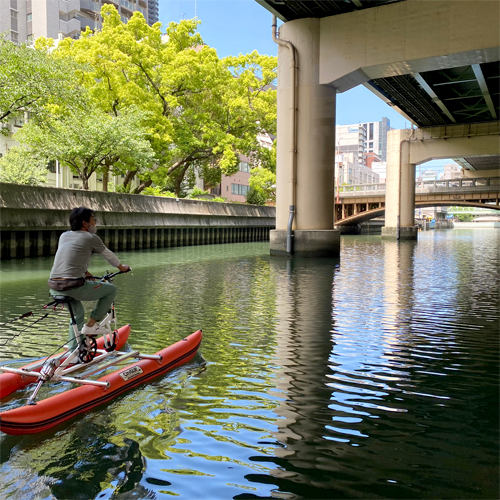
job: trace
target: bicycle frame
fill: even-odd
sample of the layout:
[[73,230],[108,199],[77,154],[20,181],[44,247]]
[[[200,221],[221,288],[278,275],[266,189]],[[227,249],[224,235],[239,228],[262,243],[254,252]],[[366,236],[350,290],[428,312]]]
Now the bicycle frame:
[[[114,352],[115,344],[115,338],[114,333],[117,323],[115,308],[113,303],[107,315],[98,325],[104,330],[103,337],[104,349],[98,349],[95,338],[83,335],[78,329],[73,311],[71,307],[71,301],[55,296],[56,302],[66,304],[71,316],[71,321],[77,346],[68,354],[67,352],[43,362],[35,367],[42,366],[40,372],[21,372],[25,375],[37,377],[38,383],[29,399],[27,404],[31,405],[36,404],[35,400],[41,386],[44,382],[50,380],[75,382],[80,384],[103,385],[90,380],[78,379],[65,376],[70,373],[101,361],[108,357]],[[119,271],[111,274],[107,273],[101,277],[89,277],[94,279],[98,279],[102,282],[111,282],[113,277],[123,272]],[[17,373],[17,369],[6,369],[2,366],[2,370]],[[67,355],[61,364],[60,359]]]

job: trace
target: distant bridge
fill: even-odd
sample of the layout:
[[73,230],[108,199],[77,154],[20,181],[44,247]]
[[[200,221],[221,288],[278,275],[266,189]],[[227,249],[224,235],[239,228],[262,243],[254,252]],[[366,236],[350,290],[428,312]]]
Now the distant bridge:
[[[431,181],[416,181],[415,208],[419,208],[439,206],[453,206],[483,208],[500,210],[500,177],[493,178],[460,179]],[[361,185],[352,185],[340,186],[338,190],[338,200],[335,204],[335,226],[354,225],[384,215],[385,211],[385,184],[363,184]]]

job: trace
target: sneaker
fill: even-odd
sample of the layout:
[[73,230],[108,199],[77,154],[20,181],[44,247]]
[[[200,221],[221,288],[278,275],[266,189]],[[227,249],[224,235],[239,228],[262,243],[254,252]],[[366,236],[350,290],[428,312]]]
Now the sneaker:
[[81,333],[84,335],[89,336],[97,336],[101,334],[100,325],[96,322],[94,325],[90,327],[86,325],[83,328]]

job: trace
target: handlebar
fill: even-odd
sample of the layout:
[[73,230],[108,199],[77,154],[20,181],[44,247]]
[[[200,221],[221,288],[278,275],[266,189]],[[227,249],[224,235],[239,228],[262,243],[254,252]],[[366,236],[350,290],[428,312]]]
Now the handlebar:
[[120,274],[124,274],[132,271],[132,269],[127,270],[129,271],[118,271],[113,273],[109,273],[109,271],[105,271],[107,272],[102,276],[87,276],[86,279],[92,279],[99,280],[105,282],[111,282],[113,277]]

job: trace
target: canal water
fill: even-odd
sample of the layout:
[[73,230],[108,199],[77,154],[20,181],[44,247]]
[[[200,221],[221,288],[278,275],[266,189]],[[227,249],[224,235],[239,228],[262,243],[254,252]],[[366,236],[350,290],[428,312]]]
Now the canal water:
[[[120,324],[132,324],[130,345],[150,354],[200,328],[205,332],[199,355],[190,364],[40,435],[14,436],[0,435],[0,498],[19,499],[245,499],[268,498],[288,499],[383,498],[420,499],[499,498],[499,380],[500,230],[470,230],[424,231],[417,242],[386,242],[375,236],[342,236],[340,259],[296,260],[270,257],[268,243],[256,243],[176,248],[119,254],[123,262],[133,266],[133,274],[116,277],[119,294],[116,304]],[[50,258],[2,262],[0,296],[2,323],[34,308],[35,318],[43,315],[42,305],[48,301],[46,279],[52,263]],[[67,317],[61,310],[0,348],[0,361],[8,363],[49,353],[65,342]],[[0,328],[0,344],[22,328],[14,324]],[[97,256],[91,269],[97,274],[107,268],[106,262]],[[16,404],[16,398],[9,397],[0,410]]]

